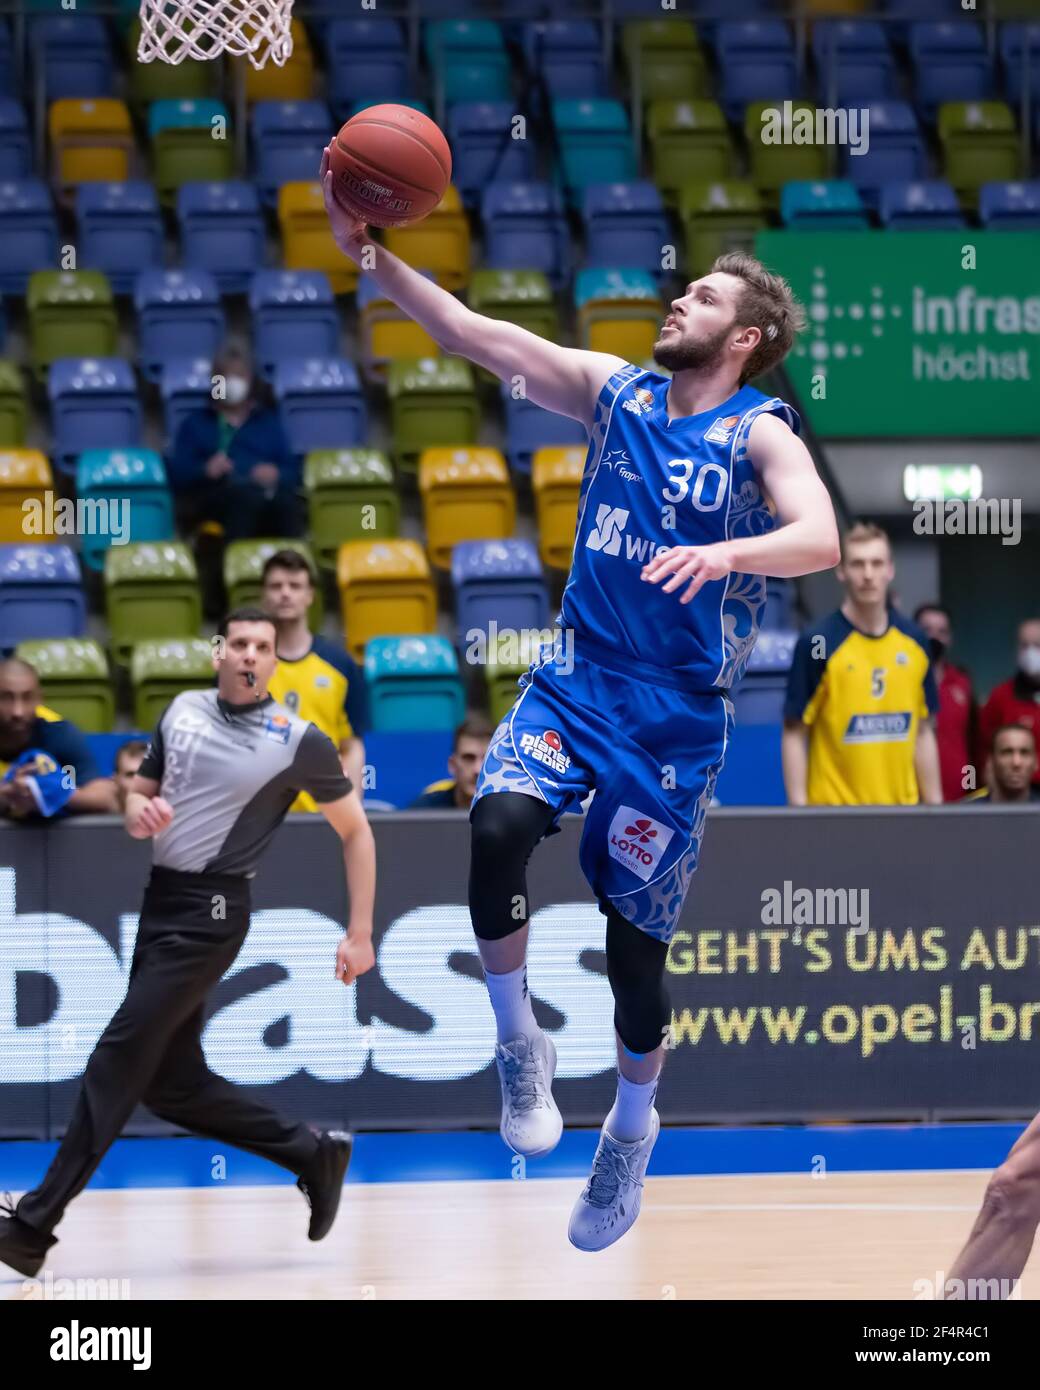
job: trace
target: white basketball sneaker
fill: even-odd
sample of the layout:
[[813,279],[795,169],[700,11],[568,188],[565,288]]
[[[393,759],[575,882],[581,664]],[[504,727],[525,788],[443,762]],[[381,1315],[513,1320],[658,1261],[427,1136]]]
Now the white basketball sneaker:
[[590,1178],[572,1211],[568,1232],[571,1243],[585,1252],[602,1250],[614,1243],[634,1224],[640,1210],[644,1174],[660,1128],[659,1116],[655,1108],[651,1113],[650,1130],[644,1139],[626,1143],[619,1142],[603,1127]]
[[501,1136],[506,1144],[517,1153],[527,1157],[539,1157],[548,1153],[558,1144],[563,1128],[562,1116],[552,1096],[551,1087],[557,1063],[557,1054],[552,1040],[540,1031],[532,1037],[521,1035],[508,1043],[496,1045],[495,1054],[502,1090]]

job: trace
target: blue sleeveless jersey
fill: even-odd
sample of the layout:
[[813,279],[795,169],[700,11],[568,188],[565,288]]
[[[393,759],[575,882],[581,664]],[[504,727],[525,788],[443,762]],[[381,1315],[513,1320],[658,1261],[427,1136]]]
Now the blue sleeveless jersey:
[[739,574],[705,584],[688,605],[680,604],[681,589],[669,593],[640,579],[641,568],[657,553],[677,545],[701,545],[764,534],[775,526],[749,458],[748,440],[753,420],[761,413],[779,414],[797,434],[800,424],[797,413],[784,402],[746,386],[711,411],[669,421],[666,406],[669,378],[629,364],[610,377],[598,399],[581,487],[573,559],[557,624],[574,632],[574,653],[675,688],[698,691],[730,687],[740,678],[755,641],[767,586],[762,576]]

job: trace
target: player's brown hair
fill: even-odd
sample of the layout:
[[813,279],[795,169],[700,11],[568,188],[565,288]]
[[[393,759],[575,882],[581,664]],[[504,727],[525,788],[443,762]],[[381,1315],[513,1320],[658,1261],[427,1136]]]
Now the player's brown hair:
[[803,307],[793,294],[787,281],[780,276],[772,273],[756,258],[746,252],[729,252],[718,257],[711,268],[712,273],[726,273],[744,282],[736,306],[736,322],[741,325],[758,327],[762,333],[762,339],[749,356],[740,380],[741,385],[767,372],[781,362],[790,350],[798,333],[805,329],[807,321]]
[[1024,733],[1032,742],[1035,751],[1037,747],[1037,740],[1033,730],[1028,726],[1020,723],[1008,722],[997,727],[992,734],[990,742],[990,751],[995,753],[998,736],[1006,732]]
[[455,729],[452,752],[457,751],[461,739],[467,737],[489,741],[494,731],[494,727],[488,718],[479,712],[475,712],[468,715],[460,725]]
[[[847,557],[847,552],[849,545],[857,543],[875,540],[883,540],[888,547],[890,554],[892,549],[889,534],[881,527],[874,522],[857,521],[846,530],[841,539],[841,556],[843,562]],[[936,605],[926,605],[932,607]]]
[[275,569],[283,569],[291,573],[307,572],[312,587],[316,587],[316,578],[312,567],[303,553],[293,548],[285,548],[274,553],[267,559],[262,568],[261,581],[262,585],[266,584],[270,572]]

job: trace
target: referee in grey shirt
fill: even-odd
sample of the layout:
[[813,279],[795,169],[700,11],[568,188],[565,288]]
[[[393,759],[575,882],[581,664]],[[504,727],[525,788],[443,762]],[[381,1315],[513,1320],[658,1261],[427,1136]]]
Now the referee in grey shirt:
[[273,700],[266,689],[277,662],[274,624],[259,608],[239,608],[223,621],[215,661],[217,689],[183,692],[166,709],[128,795],[124,822],[131,837],[154,839],[152,872],[145,892],[126,996],[89,1058],[68,1130],[41,1184],[0,1215],[0,1261],[31,1278],[56,1240],[52,1233],[70,1200],[82,1190],[139,1101],[178,1126],[261,1155],[293,1172],[311,1207],[309,1237],[320,1241],[335,1220],[351,1149],[350,1135],[318,1132],[285,1119],[207,1068],[201,1044],[206,996],[235,961],[250,926],[250,881],[269,842],[299,791],[308,791],[342,840],[350,904],[350,923],[336,953],[335,976],[348,985],[373,966],[372,926],[376,854],[369,824],[329,738]]

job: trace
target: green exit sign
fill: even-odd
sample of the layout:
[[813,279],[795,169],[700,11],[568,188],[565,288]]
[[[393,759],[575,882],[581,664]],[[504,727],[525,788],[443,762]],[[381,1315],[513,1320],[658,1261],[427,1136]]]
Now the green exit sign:
[[906,465],[903,475],[903,490],[905,498],[912,502],[924,499],[935,500],[959,499],[964,500],[973,500],[982,496],[982,472],[978,466]]

